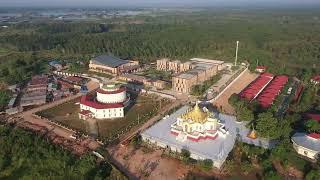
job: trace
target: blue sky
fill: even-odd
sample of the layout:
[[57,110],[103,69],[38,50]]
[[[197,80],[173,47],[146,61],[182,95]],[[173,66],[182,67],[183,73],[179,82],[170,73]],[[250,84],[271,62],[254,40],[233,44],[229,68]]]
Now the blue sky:
[[175,5],[184,6],[188,6],[192,5],[197,6],[223,6],[228,5],[226,6],[234,5],[236,6],[241,5],[245,6],[246,5],[267,5],[271,6],[284,5],[316,5],[314,4],[320,5],[320,0],[0,0],[0,7],[7,6],[158,6],[156,5],[163,6],[170,6]]

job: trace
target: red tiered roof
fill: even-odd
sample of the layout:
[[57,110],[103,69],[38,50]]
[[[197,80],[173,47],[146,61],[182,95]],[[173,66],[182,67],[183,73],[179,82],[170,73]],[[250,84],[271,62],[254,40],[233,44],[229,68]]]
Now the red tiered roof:
[[320,133],[311,133],[306,136],[308,136],[312,138],[320,140]]
[[101,88],[97,90],[98,93],[103,94],[115,94],[120,93],[126,91],[126,88],[124,87],[120,87],[119,89],[111,91],[106,91],[102,89]]
[[279,76],[276,76],[268,85],[260,94],[257,99],[260,105],[264,108],[270,107],[273,102],[277,96],[281,91],[287,82],[288,81],[288,77],[283,75]]
[[81,97],[80,103],[86,106],[87,106],[97,109],[104,109],[119,108],[124,107],[123,103],[101,103],[94,100],[94,98],[85,95]]
[[273,74],[267,73],[262,73],[261,75],[252,82],[240,93],[240,97],[243,98],[247,99],[249,101],[253,100],[263,89],[273,78]]

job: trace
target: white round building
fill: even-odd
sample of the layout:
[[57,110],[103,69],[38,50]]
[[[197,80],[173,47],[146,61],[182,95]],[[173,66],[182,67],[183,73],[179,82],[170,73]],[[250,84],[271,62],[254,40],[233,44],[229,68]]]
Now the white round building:
[[81,110],[79,114],[80,119],[82,119],[86,120],[87,118],[106,119],[115,118],[119,118],[124,117],[124,108],[129,105],[130,101],[130,99],[128,95],[127,96],[126,88],[119,85],[113,84],[108,84],[104,85],[101,85],[99,89],[96,92],[96,97],[86,95],[81,97],[80,104],[80,110]]

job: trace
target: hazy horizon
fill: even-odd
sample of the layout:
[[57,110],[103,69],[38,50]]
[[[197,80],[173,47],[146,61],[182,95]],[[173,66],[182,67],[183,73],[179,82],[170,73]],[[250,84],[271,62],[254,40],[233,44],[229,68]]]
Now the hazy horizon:
[[187,7],[210,7],[237,6],[248,7],[252,6],[257,7],[286,7],[309,6],[316,6],[320,5],[320,0],[253,0],[255,1],[249,0],[0,0],[0,7],[87,7],[109,7],[113,6],[128,7],[147,7],[145,6],[162,7],[178,6]]

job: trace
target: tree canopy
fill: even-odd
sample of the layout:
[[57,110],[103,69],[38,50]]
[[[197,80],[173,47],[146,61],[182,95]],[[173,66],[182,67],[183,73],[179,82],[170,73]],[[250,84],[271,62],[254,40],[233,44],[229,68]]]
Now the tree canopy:
[[125,179],[122,175],[107,162],[102,162],[97,167],[96,158],[92,155],[88,154],[80,158],[75,156],[64,150],[51,144],[40,137],[36,136],[31,133],[21,129],[5,126],[1,126],[0,129],[0,179],[110,179],[114,178]]
[[308,119],[305,123],[305,126],[308,131],[311,132],[320,133],[320,123],[318,121],[311,119],[309,121]]
[[259,135],[263,137],[268,138],[275,139],[280,137],[280,133],[278,127],[278,120],[275,118],[274,118],[273,114],[269,112],[265,112],[258,115],[258,119],[256,121],[256,129]]
[[10,99],[10,93],[8,91],[4,90],[1,90],[0,88],[0,111],[4,109],[5,108],[7,104]]

